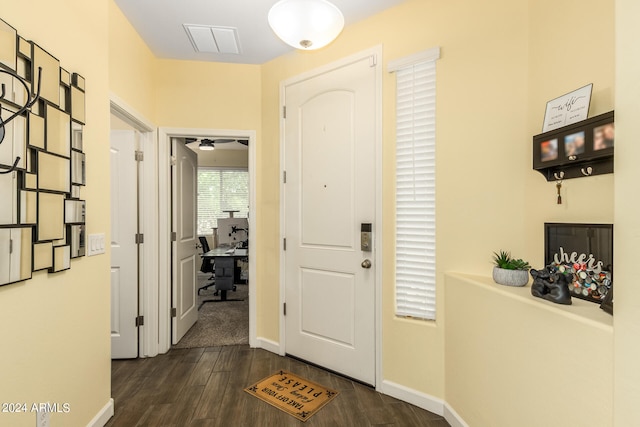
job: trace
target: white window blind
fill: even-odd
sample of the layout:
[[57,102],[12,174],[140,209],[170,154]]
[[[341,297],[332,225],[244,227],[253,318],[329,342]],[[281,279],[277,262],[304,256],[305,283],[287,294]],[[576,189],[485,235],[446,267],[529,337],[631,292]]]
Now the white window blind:
[[198,168],[198,209],[197,218],[199,235],[211,235],[214,227],[217,227],[217,219],[222,218],[229,218],[229,213],[223,211],[234,210],[239,211],[233,215],[239,218],[247,218],[249,201],[249,178],[247,170],[214,168]]
[[396,315],[425,319],[435,319],[436,314],[435,235],[435,159],[436,151],[435,128],[436,65],[437,56],[425,60],[415,56],[409,61],[398,61],[402,64],[395,67],[397,91],[396,166]]

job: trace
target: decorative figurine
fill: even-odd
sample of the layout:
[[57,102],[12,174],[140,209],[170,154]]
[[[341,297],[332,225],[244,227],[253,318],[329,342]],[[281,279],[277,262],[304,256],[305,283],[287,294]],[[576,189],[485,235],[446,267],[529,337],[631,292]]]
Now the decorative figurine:
[[533,296],[548,300],[557,304],[572,305],[571,293],[568,286],[571,282],[571,275],[558,272],[554,266],[548,266],[540,270],[531,269],[530,273],[534,280],[531,288],[531,292]]

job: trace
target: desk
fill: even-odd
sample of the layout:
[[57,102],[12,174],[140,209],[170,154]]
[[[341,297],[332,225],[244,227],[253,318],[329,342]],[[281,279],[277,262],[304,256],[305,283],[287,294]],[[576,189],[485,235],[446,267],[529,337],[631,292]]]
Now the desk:
[[219,247],[202,254],[203,259],[213,258],[215,266],[215,289],[220,292],[221,300],[205,300],[201,303],[221,301],[243,301],[239,300],[227,299],[227,291],[234,289],[235,283],[239,283],[241,274],[240,269],[236,267],[236,261],[240,259],[248,259],[246,249],[230,252],[231,248]]

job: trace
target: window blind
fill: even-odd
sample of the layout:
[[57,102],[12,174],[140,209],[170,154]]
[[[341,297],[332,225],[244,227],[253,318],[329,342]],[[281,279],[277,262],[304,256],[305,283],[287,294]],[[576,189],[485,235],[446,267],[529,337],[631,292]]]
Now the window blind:
[[396,157],[396,267],[395,275],[396,283],[396,315],[432,320],[436,315],[436,283],[435,260],[436,251],[435,182],[435,168],[436,142],[435,138],[436,58],[425,60],[414,60],[395,69],[397,90]]
[[214,227],[217,227],[217,219],[222,218],[228,218],[229,214],[223,211],[236,210],[233,217],[247,218],[249,202],[249,175],[247,170],[237,169],[207,168],[198,168],[198,209],[197,218],[199,235],[211,235]]

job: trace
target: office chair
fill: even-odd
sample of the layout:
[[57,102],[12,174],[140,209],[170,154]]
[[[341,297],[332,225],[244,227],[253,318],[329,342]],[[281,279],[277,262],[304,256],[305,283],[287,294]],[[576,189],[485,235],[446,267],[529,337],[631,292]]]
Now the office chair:
[[[200,271],[204,273],[212,273],[211,277],[207,280],[213,280],[197,290],[200,295],[200,291],[215,286],[215,269],[214,262],[213,258],[205,258],[203,257]],[[209,252],[210,248],[207,240],[205,236],[199,236],[199,240],[203,250],[203,254]]]

